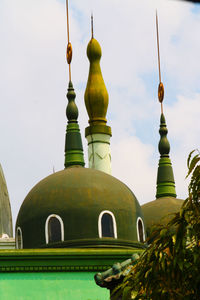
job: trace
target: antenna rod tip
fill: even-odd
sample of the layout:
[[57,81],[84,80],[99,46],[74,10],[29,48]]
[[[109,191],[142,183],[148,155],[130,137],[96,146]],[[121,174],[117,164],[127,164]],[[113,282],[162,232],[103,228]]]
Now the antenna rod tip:
[[94,37],[93,24],[93,12],[91,12],[91,33],[93,39]]

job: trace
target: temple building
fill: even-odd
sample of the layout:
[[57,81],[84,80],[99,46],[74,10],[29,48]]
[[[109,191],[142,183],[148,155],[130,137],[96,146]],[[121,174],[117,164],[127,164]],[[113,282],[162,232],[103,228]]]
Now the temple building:
[[[100,289],[94,282],[95,273],[105,271],[117,261],[123,261],[130,258],[133,253],[139,255],[146,247],[144,243],[146,236],[142,211],[139,203],[132,191],[122,182],[111,175],[111,158],[110,147],[111,127],[106,125],[106,116],[108,104],[108,95],[100,68],[101,48],[97,40],[92,36],[87,48],[87,55],[90,63],[88,80],[85,95],[85,103],[89,118],[89,126],[84,130],[88,142],[89,168],[85,168],[82,141],[78,121],[78,108],[75,102],[76,96],[71,79],[69,79],[67,96],[68,102],[66,111],[67,123],[65,142],[65,155],[64,170],[51,174],[36,184],[28,194],[22,204],[18,214],[15,229],[16,246],[17,250],[9,250],[0,251],[0,285],[3,289],[2,299],[12,299],[17,292],[19,299],[44,299],[44,295],[48,295],[52,299],[89,299],[98,300],[109,299],[109,292],[105,289]],[[68,52],[72,51],[71,46],[68,42]],[[37,289],[33,288],[37,281]],[[69,59],[69,68],[71,60]]]
[[[144,219],[146,227],[146,231],[147,239],[157,225],[164,225],[171,219],[174,214],[179,211],[184,201],[176,198],[175,183],[173,172],[172,164],[169,155],[170,149],[170,145],[167,136],[168,130],[167,130],[165,118],[163,112],[162,104],[161,105],[160,128],[159,132],[160,136],[160,139],[158,147],[160,156],[159,164],[157,174],[156,199],[141,206],[144,215]],[[118,299],[116,293],[117,295],[116,287],[122,282],[124,277],[131,272],[131,267],[136,264],[139,257],[135,252],[129,259],[116,264],[116,263],[109,269],[101,273],[95,274],[95,280],[97,285],[103,288],[110,290],[111,294],[111,299]],[[125,287],[123,294],[123,299],[129,299],[128,292]],[[164,94],[164,87],[162,83],[158,87],[162,86],[163,92],[162,103]]]
[[[156,12],[157,47],[158,49],[158,62],[159,76],[158,95],[158,99],[161,105],[160,127],[159,131],[160,139],[158,147],[160,155],[160,157],[157,174],[156,200],[147,203],[142,206],[146,228],[147,243],[153,242],[148,238],[156,226],[164,225],[171,219],[173,215],[179,211],[184,201],[176,198],[175,182],[173,173],[172,164],[169,156],[170,146],[167,136],[168,131],[163,110],[164,90],[164,86],[161,80],[160,60],[159,45],[158,22],[158,17]],[[110,290],[111,295],[110,299],[118,300],[131,298],[128,287],[123,289],[123,295],[119,294],[116,288],[131,271],[133,265],[137,264],[139,257],[137,254],[133,254],[131,258],[120,263],[114,265],[109,269],[101,273],[95,274],[95,278],[96,284],[102,288],[106,288]]]
[[[176,197],[175,186],[171,162],[169,156],[170,147],[167,138],[167,131],[164,114],[161,115],[159,151],[161,155],[158,170],[156,200],[141,207],[134,193],[122,182],[111,175],[111,162],[110,139],[112,135],[111,127],[107,125],[106,117],[109,99],[108,94],[101,71],[100,62],[102,54],[100,45],[93,35],[87,46],[87,54],[89,61],[89,73],[85,93],[85,104],[89,120],[89,125],[85,130],[85,134],[88,144],[88,156],[89,168],[85,167],[83,146],[78,121],[78,108],[75,101],[76,96],[71,77],[72,46],[68,38],[67,61],[69,65],[69,78],[67,96],[68,101],[66,111],[67,122],[65,138],[65,152],[64,169],[49,175],[35,185],[24,199],[19,211],[15,227],[15,235],[16,249],[7,249],[14,247],[14,241],[0,250],[0,277],[1,299],[59,299],[102,300],[109,299],[109,290],[100,288],[93,280],[96,273],[96,281],[103,286],[104,280],[109,273],[111,266],[113,274],[118,274],[121,269],[128,264],[135,261],[147,246],[145,242],[146,238],[145,220],[148,231],[160,217],[178,209],[181,202]],[[1,211],[0,230],[0,247],[3,248],[1,241],[13,238],[12,227],[12,218],[8,193],[2,170],[0,168],[0,207]],[[104,277],[100,276],[104,273]]]

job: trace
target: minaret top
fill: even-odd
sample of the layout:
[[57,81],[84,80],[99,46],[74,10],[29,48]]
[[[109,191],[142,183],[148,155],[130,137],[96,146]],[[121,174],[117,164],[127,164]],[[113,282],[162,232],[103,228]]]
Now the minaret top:
[[66,128],[65,149],[65,168],[75,165],[76,166],[84,166],[83,148],[82,143],[80,131],[77,119],[78,119],[78,109],[75,100],[76,95],[73,86],[71,79],[71,70],[72,50],[72,46],[69,40],[69,27],[68,4],[68,0],[66,1],[67,23],[67,32],[68,40],[66,57],[68,65],[69,65],[69,79],[68,90],[67,94],[68,104],[66,110],[66,114],[68,121],[67,130]]
[[168,140],[167,137],[168,130],[167,130],[165,118],[163,113],[161,113],[160,122],[160,129],[159,131],[160,135],[160,139],[158,147],[160,153],[160,157],[158,170],[157,175],[157,181],[156,198],[167,197],[176,197],[175,182],[173,172],[172,164],[169,155],[170,149],[170,145]]
[[100,65],[100,61],[102,54],[101,48],[99,42],[92,36],[94,35],[93,30],[93,16],[91,17],[92,23],[91,21],[92,27],[92,35],[91,39],[88,44],[87,49],[87,55],[90,63],[88,80],[87,85],[85,92],[84,99],[85,97],[85,103],[87,111],[89,118],[89,122],[90,126],[86,130],[86,135],[90,133],[107,133],[111,135],[111,128],[105,125],[107,122],[106,117],[108,105],[108,94],[103,78],[101,71]]
[[163,112],[164,89],[164,85],[161,81],[160,56],[159,44],[158,21],[158,17],[156,11],[156,20],[157,38],[158,60],[159,78],[158,95],[158,99],[161,104],[161,108],[160,127],[159,131],[160,135],[160,139],[158,147],[160,153],[160,157],[158,170],[157,177],[157,183],[156,198],[166,197],[170,196],[172,197],[176,197],[175,184],[172,166],[170,158],[169,159],[170,145],[167,136],[168,130],[167,130],[165,118]]
[[106,117],[108,105],[108,94],[102,75],[100,65],[100,61],[102,53],[100,45],[96,39],[92,38],[91,39],[87,47],[87,54],[90,64],[89,74],[88,79],[87,85],[85,93],[85,103],[89,118],[89,124],[100,124],[105,125],[107,121]]

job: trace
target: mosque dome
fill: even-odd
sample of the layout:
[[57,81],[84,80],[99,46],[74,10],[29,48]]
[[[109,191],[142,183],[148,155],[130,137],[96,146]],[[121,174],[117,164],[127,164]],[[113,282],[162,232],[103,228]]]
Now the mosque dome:
[[61,171],[54,173],[40,181],[29,193],[25,199],[21,207],[17,218],[16,227],[16,232],[18,247],[29,248],[58,247],[103,247],[143,247],[144,235],[144,231],[143,218],[140,206],[135,196],[127,186],[114,177],[103,172],[78,166],[71,166]]
[[[145,232],[142,211],[137,199],[129,188],[116,178],[99,170],[84,168],[84,162],[82,142],[78,121],[78,109],[75,102],[76,95],[70,79],[67,93],[68,103],[66,111],[68,122],[66,130],[65,151],[65,169],[59,172],[54,173],[40,181],[29,193],[25,199],[20,209],[16,223],[16,244],[17,248],[42,248],[55,247],[64,248],[71,247],[75,248],[88,247],[112,247],[135,248],[144,248]],[[101,54],[100,46],[97,41],[92,38],[88,48],[88,56],[91,60],[89,77],[85,95],[86,103],[87,108],[87,99],[91,109],[90,120],[94,127],[93,133],[98,133],[106,131],[111,134],[111,128],[105,125],[106,121],[105,117],[107,109],[108,97],[101,73],[99,62]],[[104,127],[109,129],[99,131],[99,127]]]
[[157,198],[156,200],[150,202],[143,205],[142,206],[142,210],[144,215],[144,219],[147,230],[148,232],[153,225],[160,224],[164,225],[172,218],[172,214],[177,213],[180,209],[183,203],[183,200],[175,198],[175,197],[166,196],[166,197]]

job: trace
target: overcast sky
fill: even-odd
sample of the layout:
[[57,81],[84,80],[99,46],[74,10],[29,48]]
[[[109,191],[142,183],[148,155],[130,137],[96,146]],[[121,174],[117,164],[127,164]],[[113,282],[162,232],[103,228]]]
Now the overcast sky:
[[[90,38],[90,15],[92,10],[94,15],[94,35],[101,45],[103,55],[101,61],[102,72],[109,95],[108,123],[112,128],[113,136],[111,140],[112,162],[113,175],[128,185],[135,194],[141,204],[155,199],[157,166],[159,158],[158,152],[160,108],[157,98],[158,75],[156,42],[155,11],[157,7],[159,21],[162,80],[165,88],[164,111],[169,132],[168,136],[171,146],[170,156],[172,160],[178,197],[183,199],[187,197],[186,160],[190,151],[199,147],[200,127],[199,123],[200,101],[200,5],[179,1],[107,0],[70,0],[69,4],[70,12],[70,35],[73,48],[72,79],[77,95],[76,100],[79,110],[79,122],[81,129],[86,161],[87,163],[87,147],[84,135],[84,130],[88,123],[88,119],[84,103],[84,91],[86,86],[89,66],[86,54],[86,48]],[[67,101],[65,96],[68,82],[68,70],[65,58],[67,40],[66,29],[66,14],[65,1],[53,0],[0,0],[0,97],[1,101],[0,118],[0,159],[7,182],[11,203],[14,222],[22,202],[32,187],[43,178],[52,173],[54,167],[56,171],[63,169],[64,159],[64,145],[66,121],[65,112]]]

